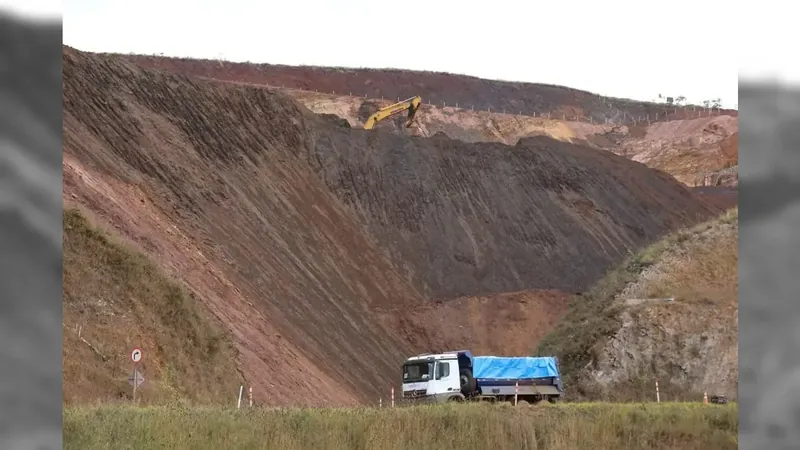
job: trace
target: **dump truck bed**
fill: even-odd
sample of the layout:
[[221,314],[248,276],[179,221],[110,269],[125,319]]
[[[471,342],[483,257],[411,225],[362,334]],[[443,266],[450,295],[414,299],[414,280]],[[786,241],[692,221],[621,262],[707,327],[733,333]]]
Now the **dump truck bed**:
[[557,361],[555,357],[505,357],[483,356],[475,356],[473,359],[473,376],[476,380],[517,381],[553,378],[560,378]]

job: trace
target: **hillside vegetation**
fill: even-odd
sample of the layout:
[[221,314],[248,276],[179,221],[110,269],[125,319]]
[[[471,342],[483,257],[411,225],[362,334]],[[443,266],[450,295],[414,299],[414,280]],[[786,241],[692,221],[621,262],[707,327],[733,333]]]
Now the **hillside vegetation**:
[[566,385],[571,387],[571,397],[616,400],[647,400],[655,397],[654,381],[659,377],[663,398],[700,400],[704,391],[736,397],[738,378],[737,365],[738,291],[738,207],[708,222],[675,233],[638,253],[613,270],[587,293],[574,299],[565,319],[539,344],[538,354],[559,355]]
[[144,403],[172,403],[179,400],[187,403],[220,404],[233,398],[242,378],[237,370],[236,353],[221,325],[197,299],[177,282],[163,273],[143,255],[95,227],[78,210],[71,209],[64,211],[63,276],[63,310],[64,332],[63,353],[64,401],[67,406],[77,402],[104,402],[127,401],[133,393],[127,379],[132,373],[132,364],[127,355],[136,346],[144,348],[144,358],[140,366],[146,380],[137,393],[138,401]]
[[490,405],[459,405],[428,407],[371,409],[256,409],[252,410],[160,408],[79,408],[66,410],[64,418],[64,448],[70,450],[139,449],[143,448],[215,450],[220,448],[293,450],[308,449],[343,450],[417,450],[423,448],[463,450],[524,450],[528,449],[571,450],[666,449],[699,450],[737,449],[737,405],[709,406],[698,404],[663,404],[580,404],[519,408]]

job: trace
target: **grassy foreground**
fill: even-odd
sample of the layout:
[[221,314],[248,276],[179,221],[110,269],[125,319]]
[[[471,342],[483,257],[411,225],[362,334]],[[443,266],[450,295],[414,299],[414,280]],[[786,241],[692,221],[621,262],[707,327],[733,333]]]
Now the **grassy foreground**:
[[373,449],[390,450],[431,448],[468,450],[507,449],[599,450],[604,449],[686,449],[709,450],[738,448],[737,405],[706,405],[695,403],[629,404],[583,403],[513,408],[509,405],[456,405],[425,407],[369,409],[241,409],[156,407],[138,408],[115,406],[66,408],[64,412],[63,436],[65,449],[83,450],[118,449],[326,449]]

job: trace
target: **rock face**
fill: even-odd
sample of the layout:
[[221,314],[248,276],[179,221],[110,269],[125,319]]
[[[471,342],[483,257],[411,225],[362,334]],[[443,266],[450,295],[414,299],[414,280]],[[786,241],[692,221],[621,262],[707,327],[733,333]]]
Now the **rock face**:
[[622,326],[610,342],[602,351],[602,355],[590,373],[591,378],[601,386],[609,388],[651,371],[654,366],[664,389],[669,390],[666,383],[671,383],[685,394],[700,393],[706,391],[710,394],[723,394],[732,399],[737,397],[738,379],[737,361],[738,357],[738,310],[735,306],[723,309],[710,305],[688,305],[681,303],[673,303],[636,308],[623,312],[621,318]]
[[707,229],[673,242],[660,256],[617,296],[617,301],[629,305],[622,310],[619,317],[620,327],[612,337],[595,348],[595,358],[582,376],[582,383],[600,388],[613,397],[613,391],[643,377],[659,378],[666,399],[686,398],[707,392],[711,395],[722,394],[732,399],[737,397],[738,379],[738,335],[737,268],[738,222],[733,220],[715,224]]

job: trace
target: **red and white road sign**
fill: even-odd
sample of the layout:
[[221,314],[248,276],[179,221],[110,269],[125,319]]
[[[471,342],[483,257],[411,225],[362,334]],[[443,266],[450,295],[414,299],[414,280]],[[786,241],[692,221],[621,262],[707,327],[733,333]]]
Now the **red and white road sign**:
[[132,362],[137,363],[141,361],[142,357],[142,350],[137,347],[132,350],[131,354],[131,358]]

